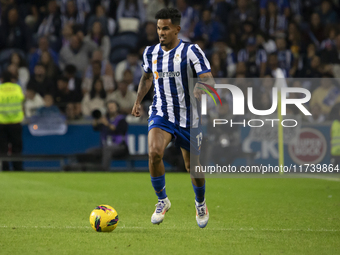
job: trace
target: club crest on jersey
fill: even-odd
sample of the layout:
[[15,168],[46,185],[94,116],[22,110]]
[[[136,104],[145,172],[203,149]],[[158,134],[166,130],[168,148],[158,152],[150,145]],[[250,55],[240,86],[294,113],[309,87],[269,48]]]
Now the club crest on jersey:
[[180,55],[178,54],[176,54],[174,58],[174,63],[176,64],[180,64],[181,60]]

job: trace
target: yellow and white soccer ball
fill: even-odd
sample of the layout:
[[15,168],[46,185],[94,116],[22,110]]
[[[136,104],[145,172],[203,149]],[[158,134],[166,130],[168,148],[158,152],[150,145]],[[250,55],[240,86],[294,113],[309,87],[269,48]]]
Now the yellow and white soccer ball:
[[117,211],[112,207],[108,205],[99,205],[91,212],[90,217],[90,223],[93,229],[98,232],[110,232],[114,230],[117,227],[119,220]]

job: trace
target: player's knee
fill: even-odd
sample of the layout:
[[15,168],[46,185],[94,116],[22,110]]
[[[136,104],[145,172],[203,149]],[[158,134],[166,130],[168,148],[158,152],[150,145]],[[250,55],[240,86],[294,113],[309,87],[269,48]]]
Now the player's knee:
[[156,147],[153,147],[149,148],[149,161],[152,163],[157,163],[161,161],[163,157],[164,151],[160,148]]

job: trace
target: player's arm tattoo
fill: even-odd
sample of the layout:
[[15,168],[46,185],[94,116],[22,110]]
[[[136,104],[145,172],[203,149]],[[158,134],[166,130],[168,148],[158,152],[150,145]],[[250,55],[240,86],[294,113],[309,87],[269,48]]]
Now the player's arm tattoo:
[[206,72],[208,73],[204,73],[200,75],[199,76],[199,77],[202,82],[212,86],[214,86],[215,82],[211,72]]
[[153,75],[152,73],[145,73],[145,71],[141,78],[138,88],[137,95],[136,104],[140,104],[143,99],[150,89],[152,85]]
[[200,81],[195,84],[194,91],[194,96],[199,100],[201,99],[201,95],[205,93],[203,90],[199,89],[200,88],[205,88],[204,84],[210,85],[210,86],[214,87],[215,83],[214,79],[210,71],[206,73],[202,73],[204,74],[199,75]]

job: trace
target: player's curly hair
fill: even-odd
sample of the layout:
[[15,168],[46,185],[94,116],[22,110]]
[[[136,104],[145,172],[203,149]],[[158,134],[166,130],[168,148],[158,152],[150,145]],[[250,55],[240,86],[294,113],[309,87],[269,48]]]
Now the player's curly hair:
[[180,25],[181,18],[181,14],[179,10],[175,8],[163,8],[156,13],[155,18],[156,19],[171,19],[172,24],[176,25]]

